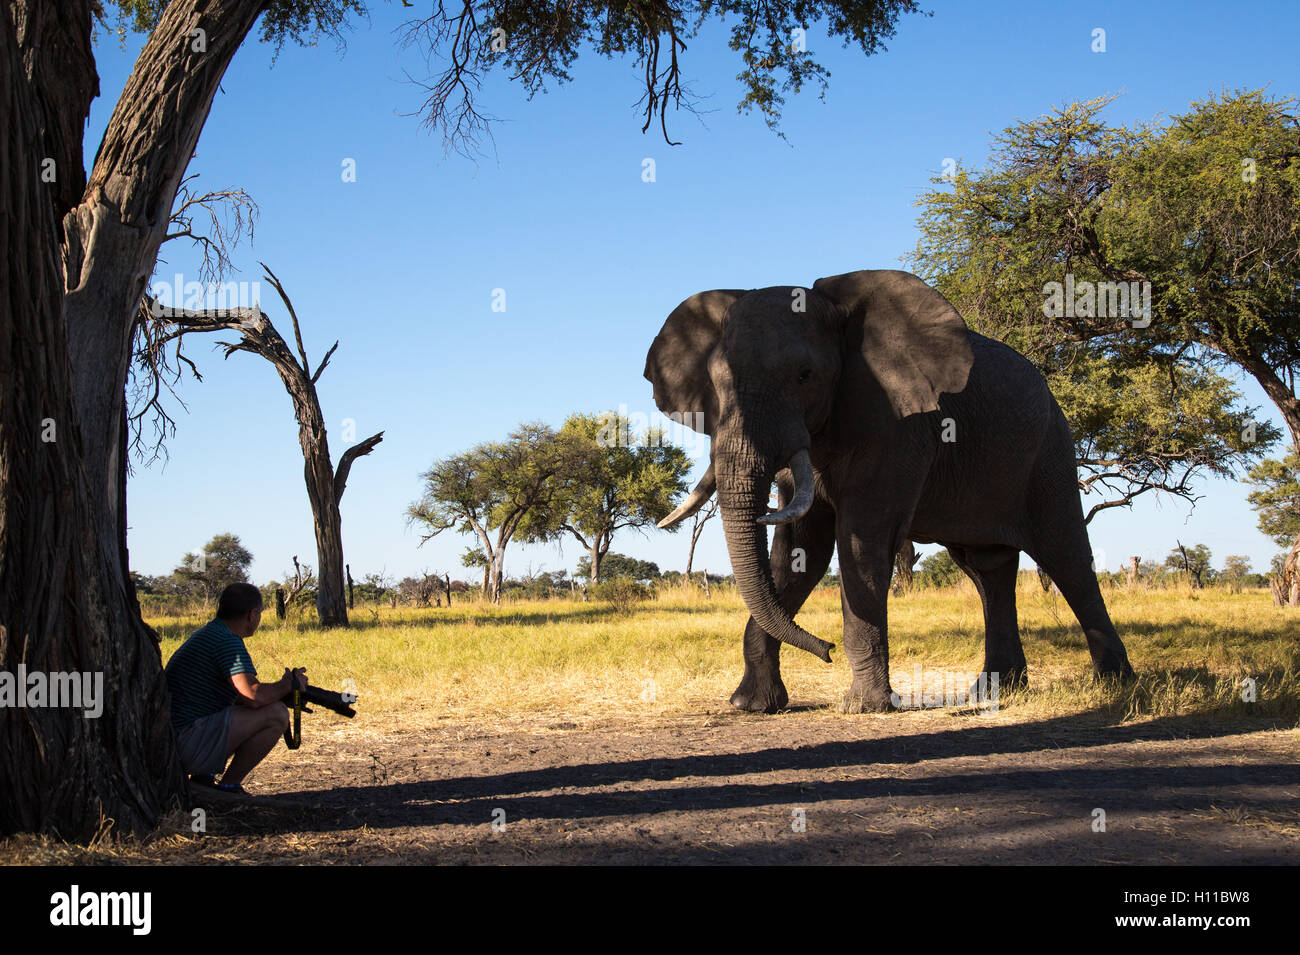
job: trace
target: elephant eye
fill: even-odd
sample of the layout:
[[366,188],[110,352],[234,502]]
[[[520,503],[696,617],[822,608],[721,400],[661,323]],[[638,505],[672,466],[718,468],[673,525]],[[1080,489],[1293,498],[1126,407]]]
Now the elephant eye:
[[806,383],[810,380],[812,372],[808,369],[804,369],[798,376],[798,382],[802,384]]

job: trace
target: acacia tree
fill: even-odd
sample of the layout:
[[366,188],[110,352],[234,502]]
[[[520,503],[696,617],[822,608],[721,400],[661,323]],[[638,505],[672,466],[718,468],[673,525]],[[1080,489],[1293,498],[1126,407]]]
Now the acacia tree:
[[[126,383],[139,304],[166,235],[181,184],[225,70],[261,16],[263,40],[313,42],[365,8],[358,0],[10,0],[0,12],[0,197],[0,256],[5,294],[0,296],[0,609],[0,665],[104,671],[113,700],[103,719],[85,720],[59,707],[25,712],[22,720],[0,710],[0,831],[45,830],[89,838],[110,815],[120,831],[146,831],[185,787],[171,732],[158,644],[138,613],[126,547]],[[424,115],[455,147],[473,128],[473,96],[480,72],[493,63],[497,27],[510,37],[503,63],[532,91],[549,78],[562,80],[581,47],[629,55],[645,72],[649,120],[681,102],[679,53],[708,16],[735,21],[731,45],[745,60],[746,103],[775,121],[783,93],[826,74],[790,36],[793,29],[824,16],[832,32],[873,53],[901,13],[916,10],[911,0],[777,0],[758,9],[746,0],[676,4],[668,0],[556,5],[541,0],[470,2],[455,13],[439,5],[433,18],[413,22],[408,38],[444,54],[445,71],[432,78]],[[91,28],[116,8],[134,30],[150,34],[112,113],[89,175],[84,168],[84,131],[91,101],[98,93]]]
[[317,608],[319,622],[323,627],[348,626],[340,504],[354,460],[371,453],[384,437],[382,430],[343,451],[336,468],[332,462],[322,410],[316,386],[339,344],[336,340],[313,371],[305,349],[298,316],[278,277],[263,263],[266,280],[275,288],[290,316],[297,350],[296,356],[261,308],[198,310],[165,308],[146,296],[142,310],[149,314],[141,320],[153,324],[145,339],[143,364],[155,368],[162,365],[161,351],[173,340],[178,341],[187,333],[232,330],[242,333],[239,342],[223,343],[226,359],[239,350],[259,355],[274,365],[292,401],[299,428],[299,440],[305,464],[304,476],[313,518],[318,557]]
[[247,571],[254,557],[242,544],[237,535],[225,533],[215,535],[199,552],[187,554],[173,572],[173,577],[181,581],[196,585],[202,591],[205,602],[210,600],[225,585],[236,582],[247,582]]
[[1196,544],[1189,548],[1180,543],[1166,556],[1165,567],[1176,571],[1180,570],[1186,573],[1189,584],[1195,589],[1202,589],[1206,577],[1213,574],[1211,550],[1205,544]]
[[997,137],[989,166],[980,172],[959,169],[920,199],[922,236],[912,260],[979,331],[1014,345],[1042,369],[1075,433],[1081,491],[1103,493],[1087,517],[1155,490],[1194,500],[1192,479],[1201,472],[1233,476],[1259,457],[1281,434],[1249,408],[1219,371],[1232,364],[1259,380],[1299,441],[1300,416],[1289,384],[1300,365],[1300,305],[1294,297],[1300,273],[1300,144],[1290,101],[1267,104],[1259,93],[1240,93],[1199,103],[1164,126],[1112,127],[1099,117],[1111,98],[1074,103],[1034,120],[1015,124]]
[[565,480],[549,506],[536,509],[523,530],[529,540],[550,540],[569,534],[588,552],[591,582],[601,580],[601,560],[608,553],[616,532],[625,529],[641,529],[655,525],[673,510],[674,498],[688,490],[685,478],[691,464],[684,450],[663,442],[663,433],[652,429],[642,435],[630,434],[628,418],[610,412],[597,416],[576,414],[569,417],[558,435],[572,464],[564,470]]
[[440,460],[421,476],[425,486],[422,497],[407,508],[408,521],[424,525],[421,545],[446,530],[477,536],[485,566],[485,595],[496,604],[502,597],[505,550],[534,511],[549,509],[562,484],[560,475],[574,466],[568,443],[559,441],[554,431],[543,423],[523,424],[504,442],[481,444],[467,452]]
[[1245,555],[1230,555],[1224,559],[1224,565],[1219,575],[1221,579],[1227,582],[1232,593],[1240,593],[1243,587],[1245,579],[1251,570],[1251,563],[1249,557]]

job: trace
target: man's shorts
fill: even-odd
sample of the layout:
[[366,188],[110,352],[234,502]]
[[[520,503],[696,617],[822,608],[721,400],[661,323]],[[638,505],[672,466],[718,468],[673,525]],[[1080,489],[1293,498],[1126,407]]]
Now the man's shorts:
[[229,753],[227,746],[234,707],[230,706],[218,712],[202,718],[182,728],[178,733],[181,760],[186,772],[191,775],[215,774],[224,771]]

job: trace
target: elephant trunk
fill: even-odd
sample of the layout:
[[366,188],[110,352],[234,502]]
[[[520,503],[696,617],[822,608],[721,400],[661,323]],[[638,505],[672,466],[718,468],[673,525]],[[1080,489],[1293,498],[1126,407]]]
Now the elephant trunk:
[[746,606],[756,623],[771,636],[790,645],[807,651],[829,663],[833,645],[800,628],[780,602],[771,573],[765,527],[758,520],[766,514],[769,490],[777,468],[771,458],[744,449],[720,451],[715,457],[719,501],[727,544],[737,585]]

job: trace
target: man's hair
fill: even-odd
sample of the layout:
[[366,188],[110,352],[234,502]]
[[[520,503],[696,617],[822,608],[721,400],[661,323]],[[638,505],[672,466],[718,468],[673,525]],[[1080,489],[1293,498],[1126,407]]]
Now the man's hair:
[[217,617],[222,620],[236,620],[253,610],[261,608],[263,604],[263,599],[259,589],[250,583],[231,583],[224,588],[219,599]]

